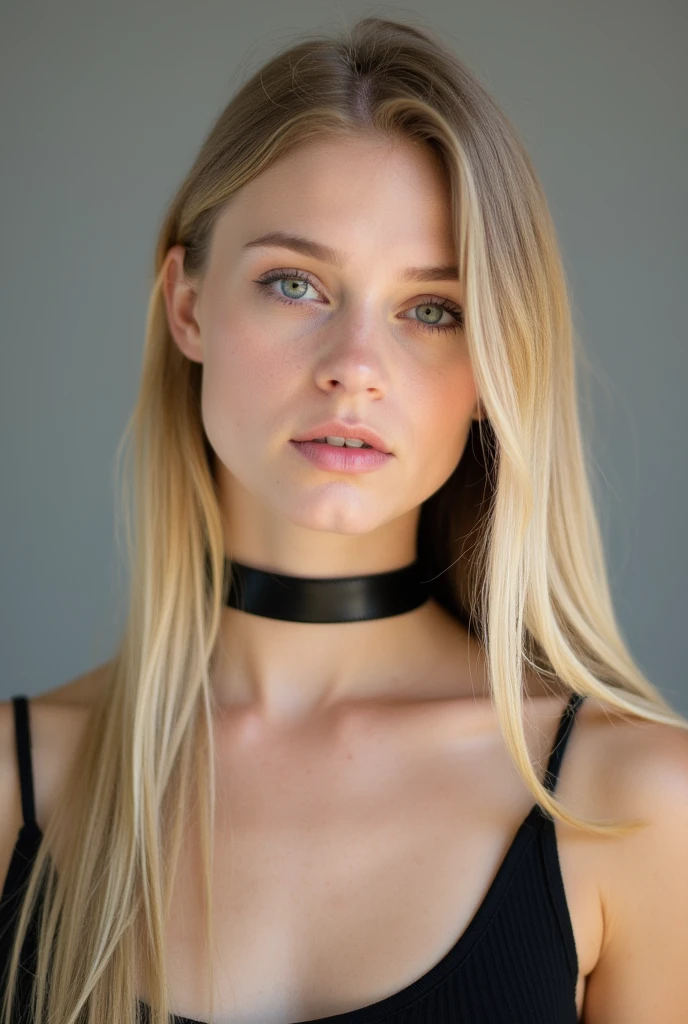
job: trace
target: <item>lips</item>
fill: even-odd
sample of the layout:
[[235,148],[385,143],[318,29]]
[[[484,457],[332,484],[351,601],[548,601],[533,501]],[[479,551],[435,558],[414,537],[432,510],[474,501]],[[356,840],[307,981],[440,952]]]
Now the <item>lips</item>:
[[394,454],[389,450],[389,446],[380,435],[370,428],[363,424],[347,423],[335,420],[314,426],[293,438],[296,442],[309,441],[329,436],[334,436],[346,438],[356,438],[362,441],[370,447],[386,454]]
[[315,441],[307,440],[297,441],[293,440],[289,444],[313,465],[327,472],[349,474],[361,474],[374,472],[381,469],[392,461],[393,455],[371,448],[341,446],[319,443]]

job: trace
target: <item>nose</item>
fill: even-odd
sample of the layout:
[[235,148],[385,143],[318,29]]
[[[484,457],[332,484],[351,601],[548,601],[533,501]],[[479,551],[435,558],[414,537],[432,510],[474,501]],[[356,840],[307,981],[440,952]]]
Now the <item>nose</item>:
[[386,393],[388,386],[388,376],[379,342],[376,343],[372,330],[349,330],[345,331],[322,353],[317,365],[315,375],[318,386],[324,390],[330,390],[338,386],[351,393],[362,391],[374,392],[378,397]]

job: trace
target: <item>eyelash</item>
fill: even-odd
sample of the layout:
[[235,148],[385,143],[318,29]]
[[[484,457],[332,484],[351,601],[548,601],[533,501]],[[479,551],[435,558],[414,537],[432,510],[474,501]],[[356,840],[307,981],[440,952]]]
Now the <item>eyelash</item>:
[[[310,275],[304,272],[295,270],[276,270],[270,272],[254,282],[258,286],[277,301],[289,306],[303,304],[300,300],[287,298],[274,292],[269,286],[275,281],[285,279],[298,279],[308,281],[317,291],[317,287]],[[431,331],[455,332],[464,328],[464,314],[461,308],[452,304],[447,300],[434,297],[426,297],[409,309],[426,304],[444,308],[455,320],[455,324],[437,325],[424,324],[420,321],[416,321],[422,328]]]

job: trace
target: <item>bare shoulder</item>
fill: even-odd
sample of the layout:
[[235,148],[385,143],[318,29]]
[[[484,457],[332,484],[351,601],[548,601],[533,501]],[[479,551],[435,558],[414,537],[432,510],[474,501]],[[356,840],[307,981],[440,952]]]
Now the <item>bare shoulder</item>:
[[578,787],[580,799],[586,799],[590,803],[585,812],[593,816],[616,818],[636,818],[658,823],[663,815],[688,813],[688,731],[676,726],[649,721],[635,716],[622,714],[589,696],[578,711],[576,723],[579,752],[578,763],[589,766],[590,776],[584,781],[592,783]]
[[[71,743],[85,723],[97,696],[110,677],[111,662],[106,662],[70,680],[38,695],[31,696],[29,700],[29,718],[34,772],[40,778],[42,764],[49,762],[51,770],[56,768],[61,756],[68,752]],[[1,701],[0,706],[0,754],[4,766],[15,763],[16,758],[14,713],[11,701]]]
[[579,835],[574,853],[586,863],[588,878],[595,882],[601,907],[602,933],[594,965],[587,979],[584,1012],[586,1024],[619,1020],[633,1024],[650,1020],[683,1021],[688,993],[688,976],[683,963],[688,942],[688,815],[688,730],[621,714],[588,697],[579,711],[571,754],[571,770],[565,779],[566,791],[559,794],[577,814],[596,820],[646,823],[644,828],[621,836],[584,838]]
[[[97,694],[109,679],[111,663],[106,662],[64,683],[29,700],[29,720],[36,815],[39,825],[44,828],[68,770]],[[0,879],[5,879],[16,837],[22,824],[22,815],[15,731],[14,710],[11,700],[0,701],[0,806],[4,809],[0,818]]]

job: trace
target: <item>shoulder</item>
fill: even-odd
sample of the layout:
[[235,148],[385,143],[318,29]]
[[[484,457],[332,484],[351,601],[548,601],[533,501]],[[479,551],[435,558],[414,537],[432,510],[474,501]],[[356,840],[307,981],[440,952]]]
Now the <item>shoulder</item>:
[[608,886],[610,893],[620,894],[629,878],[624,876],[623,869],[628,869],[632,874],[651,863],[644,859],[652,854],[654,865],[668,867],[677,854],[684,864],[688,862],[688,731],[675,726],[651,722],[633,717],[610,716],[607,726],[599,726],[596,762],[600,773],[596,803],[600,816],[646,821],[646,827],[610,842]]
[[603,844],[613,848],[616,859],[623,849],[631,851],[649,842],[657,842],[662,829],[684,821],[688,826],[688,730],[619,713],[608,705],[588,696],[577,711],[575,724],[570,738],[571,752],[566,754],[561,787],[557,794],[564,801],[568,800],[574,813],[600,820],[645,820],[648,826],[632,835],[604,840]]
[[[32,758],[35,774],[41,775],[41,766],[49,763],[52,769],[68,750],[74,738],[82,730],[97,697],[110,676],[111,662],[106,662],[68,681],[40,694],[29,696],[29,722]],[[0,701],[0,754],[3,766],[13,765],[16,759],[14,713],[12,701]]]
[[[106,662],[44,693],[29,698],[29,720],[36,815],[40,827],[44,829],[73,758],[97,694],[110,677],[111,662]],[[14,710],[11,700],[0,701],[0,805],[3,809],[0,818],[0,879],[4,879],[22,821],[21,800],[16,745]]]
[[590,1024],[615,1019],[634,1024],[651,1019],[680,1020],[688,997],[688,975],[684,964],[688,935],[688,730],[619,714],[588,698],[578,712],[578,764],[585,783],[578,788],[569,781],[572,811],[596,820],[645,822],[645,826],[632,834],[583,840],[580,848],[594,850],[594,877],[602,909],[603,933],[597,962],[588,979],[584,1019]]
[[608,705],[589,697],[578,710],[575,729],[580,734],[579,745],[582,759],[591,763],[594,771],[594,786],[588,793],[591,802],[590,813],[602,817],[644,818],[659,825],[663,816],[688,812],[688,731],[676,726],[653,722],[631,715],[622,715]]

